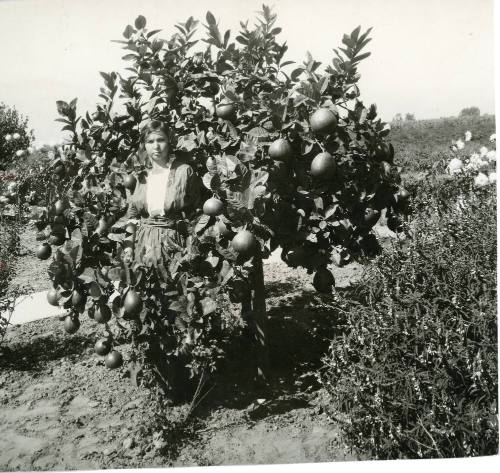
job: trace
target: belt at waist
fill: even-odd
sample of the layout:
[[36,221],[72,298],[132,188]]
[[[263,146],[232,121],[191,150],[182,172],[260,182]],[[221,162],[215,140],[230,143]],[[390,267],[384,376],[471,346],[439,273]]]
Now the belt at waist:
[[175,228],[179,220],[177,218],[156,216],[158,217],[142,217],[140,220],[140,225],[155,227],[168,228]]

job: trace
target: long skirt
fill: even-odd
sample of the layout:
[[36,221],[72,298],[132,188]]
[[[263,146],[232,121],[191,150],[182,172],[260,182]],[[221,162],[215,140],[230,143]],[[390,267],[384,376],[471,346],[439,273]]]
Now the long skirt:
[[[187,228],[182,221],[156,223],[148,219],[139,225],[135,236],[134,253],[134,258],[137,263],[150,267],[162,264],[167,267],[173,253],[180,251],[185,247],[188,234]],[[148,351],[148,357],[155,367],[155,372],[167,395],[173,400],[180,401],[184,395],[189,394],[192,389],[189,373],[185,366],[188,360],[184,355],[174,359],[166,356],[160,347],[161,343],[157,341],[150,344]],[[179,320],[174,320],[176,325]]]
[[185,247],[187,235],[187,229],[183,227],[180,223],[170,221],[167,223],[150,223],[146,221],[140,224],[135,235],[134,252],[134,258],[136,262],[148,266],[157,266],[160,262],[167,263],[170,259],[170,254],[176,251],[180,251]]

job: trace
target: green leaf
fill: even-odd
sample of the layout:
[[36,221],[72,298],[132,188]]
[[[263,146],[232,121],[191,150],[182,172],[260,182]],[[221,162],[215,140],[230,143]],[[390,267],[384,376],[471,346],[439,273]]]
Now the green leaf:
[[142,15],[140,15],[136,18],[135,23],[135,27],[138,29],[143,29],[146,25],[146,18]]
[[220,178],[217,174],[213,175],[209,174],[211,173],[206,173],[203,177],[203,183],[207,189],[214,191],[220,190],[221,182]]
[[153,53],[154,51],[155,53],[159,51],[163,48],[164,42],[163,40],[154,39],[152,46]]
[[88,284],[96,280],[95,274],[95,270],[91,267],[87,267],[83,272],[83,273],[78,276],[79,279],[83,281],[84,284]]
[[227,46],[230,36],[230,30],[227,30],[224,35],[224,42],[223,40],[224,47],[228,47]]
[[329,80],[330,80],[329,76],[323,76],[318,83],[319,89],[320,94],[323,94],[326,90],[329,84]]
[[365,59],[371,55],[371,53],[369,52],[362,54],[353,58],[352,62],[355,63],[357,63]]
[[351,34],[351,38],[353,41],[357,41],[358,37],[361,27],[362,26],[358,26]]
[[240,35],[235,38],[237,42],[241,43],[239,44],[248,45],[249,43],[249,41],[242,36]]
[[211,219],[211,217],[205,214],[201,215],[194,229],[195,233],[200,234],[202,233],[209,224]]
[[213,14],[209,11],[207,11],[206,18],[208,24],[211,25],[216,25],[216,20]]
[[201,308],[202,306],[203,315],[208,315],[216,311],[217,309],[217,305],[216,301],[209,297],[204,298],[200,300]]
[[66,116],[68,112],[69,106],[65,101],[63,101],[59,100],[61,101],[56,101],[57,110],[60,115]]
[[110,279],[112,281],[121,281],[121,268],[117,267],[115,267],[108,270],[108,279]]
[[348,35],[344,34],[342,41],[342,42],[350,48],[354,48],[355,46],[355,41],[352,40]]
[[291,72],[291,78],[293,82],[297,81],[300,75],[304,72],[304,68],[300,67]]
[[149,32],[148,32],[146,36],[148,39],[154,35],[162,31],[161,29],[155,29],[157,30],[153,30]]
[[127,25],[123,33],[123,36],[127,39],[129,39],[132,35],[132,34],[136,32],[136,31],[131,25]]

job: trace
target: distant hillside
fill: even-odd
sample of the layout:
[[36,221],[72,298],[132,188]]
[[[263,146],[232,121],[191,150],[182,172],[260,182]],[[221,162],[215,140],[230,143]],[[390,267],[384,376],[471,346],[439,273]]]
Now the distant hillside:
[[450,156],[449,147],[453,141],[460,139],[464,140],[464,135],[467,130],[472,133],[472,146],[475,150],[482,146],[493,147],[489,142],[489,136],[495,132],[495,115],[484,115],[476,117],[453,117],[427,120],[409,121],[404,121],[396,125],[392,123],[389,138],[395,149],[396,163],[401,165],[409,171],[417,171],[421,170],[434,161]]

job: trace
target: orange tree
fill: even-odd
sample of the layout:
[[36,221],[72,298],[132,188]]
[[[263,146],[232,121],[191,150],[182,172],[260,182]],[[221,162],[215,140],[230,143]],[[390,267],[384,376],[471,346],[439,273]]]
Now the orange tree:
[[[261,278],[261,259],[280,246],[283,260],[292,267],[306,267],[318,292],[331,293],[335,284],[329,265],[376,254],[380,248],[371,230],[384,208],[388,208],[390,228],[400,231],[408,194],[398,187],[398,170],[393,166],[394,148],[384,139],[390,131],[377,116],[375,105],[366,108],[359,99],[357,65],[371,53],[362,52],[370,38],[358,28],[344,38],[331,63],[323,72],[309,53],[305,62],[288,73],[284,70],[294,62],[285,60],[287,45],[276,40],[282,29],[275,25],[276,15],[265,5],[252,29],[245,22],[232,42],[230,31],[222,32],[210,11],[206,16],[205,50],[193,52],[198,24],[192,17],[176,26],[177,32],[168,40],[158,39],[159,30],[147,31],[145,18],[140,16],[123,31],[124,40],[117,41],[126,51],[127,73],[101,72],[104,82],[99,95],[101,101],[94,112],[77,117],[76,102],[57,101],[59,120],[72,137],[72,151],[52,162],[52,184],[58,197],[36,224],[47,240],[38,250],[39,258],[53,258],[49,272],[53,286],[48,295],[50,302],[69,309],[63,323],[70,334],[79,328],[79,317],[86,311],[95,321],[106,325],[105,337],[97,342],[96,352],[106,356],[105,363],[110,369],[122,365],[123,355],[113,348],[126,340],[133,347],[128,358],[130,372],[135,378],[139,365],[151,366],[160,379],[167,380],[176,359],[195,376],[215,368],[217,359],[223,356],[223,343],[238,324],[229,316],[231,303],[242,303],[244,318],[256,310],[248,296]],[[175,132],[175,153],[188,161],[202,180],[206,193],[202,207],[178,223],[188,237],[185,247],[170,245],[171,257],[166,265],[133,264],[130,253],[136,227],[126,221],[127,198],[137,182],[147,175],[146,163],[139,152],[140,126],[147,119],[165,120]]]
[[6,105],[0,101],[0,171],[4,171],[11,163],[27,154],[27,149],[34,138],[32,131],[28,130],[28,119],[24,117],[14,108]]

